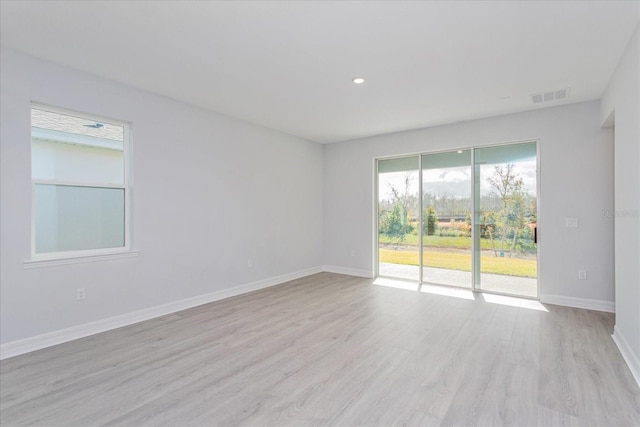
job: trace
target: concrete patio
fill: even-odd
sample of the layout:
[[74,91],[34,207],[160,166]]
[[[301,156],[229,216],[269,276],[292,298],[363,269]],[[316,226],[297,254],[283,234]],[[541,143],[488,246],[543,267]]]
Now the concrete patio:
[[[481,279],[481,289],[500,293],[516,295],[528,297],[537,297],[537,280],[532,278],[521,277],[483,273]],[[423,279],[425,283],[441,284],[460,287],[470,289],[472,280],[471,272],[438,268],[423,267]],[[411,280],[419,280],[419,267],[415,266],[380,262],[379,268],[379,276],[399,278]]]

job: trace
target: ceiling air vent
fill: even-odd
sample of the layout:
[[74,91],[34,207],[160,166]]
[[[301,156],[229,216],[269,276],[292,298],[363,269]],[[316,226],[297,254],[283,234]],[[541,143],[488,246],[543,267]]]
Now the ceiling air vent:
[[531,100],[533,104],[538,104],[540,103],[554,101],[567,99],[569,95],[569,88],[559,90],[539,93],[531,95]]
[[564,99],[567,98],[568,93],[568,89],[563,89],[561,90],[557,90],[555,93],[555,99],[558,100]]

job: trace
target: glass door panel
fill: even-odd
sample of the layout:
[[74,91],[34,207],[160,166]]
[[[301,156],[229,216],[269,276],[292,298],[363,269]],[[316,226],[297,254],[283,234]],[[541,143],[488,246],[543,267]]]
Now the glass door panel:
[[472,244],[471,229],[472,197],[471,150],[459,150],[450,152],[422,155],[422,210],[423,282],[442,284],[471,288],[472,284]]
[[419,257],[419,156],[402,158],[383,160],[378,160],[378,275],[420,281]]
[[475,198],[475,223],[474,227],[476,288],[502,293],[533,297],[538,297],[537,274],[537,245],[535,239],[537,220],[537,154],[535,142],[482,148],[474,150]]

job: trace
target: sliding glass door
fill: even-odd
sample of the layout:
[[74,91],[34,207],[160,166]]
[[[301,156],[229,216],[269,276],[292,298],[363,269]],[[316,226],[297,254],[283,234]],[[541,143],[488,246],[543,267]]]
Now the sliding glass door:
[[378,264],[379,275],[414,280],[420,280],[419,261],[419,160],[417,156],[378,161]]
[[422,155],[422,214],[423,282],[442,284],[472,288],[472,239],[471,235],[472,197],[472,174],[470,149],[448,152]]
[[378,160],[378,198],[377,209],[378,275],[508,294],[537,297],[537,142],[521,143],[426,154],[399,158]]
[[537,157],[536,142],[475,149],[475,202],[476,208],[475,231],[476,288],[502,293],[536,297],[538,293],[537,286]]

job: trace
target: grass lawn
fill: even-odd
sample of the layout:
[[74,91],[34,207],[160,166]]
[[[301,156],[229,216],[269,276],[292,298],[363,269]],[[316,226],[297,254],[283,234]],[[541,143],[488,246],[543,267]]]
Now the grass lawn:
[[[455,237],[433,236],[424,236],[423,243],[425,246],[459,248],[471,248],[472,241],[470,237]],[[419,235],[409,234],[401,241],[397,238],[391,237],[385,234],[379,234],[379,243],[419,245]],[[481,239],[481,245],[482,249],[491,249],[491,242],[486,239]],[[496,242],[497,246],[500,242]]]
[[[423,245],[426,246],[441,248],[454,248],[471,249],[472,241],[470,237],[458,237],[436,236],[423,236]],[[385,234],[379,234],[378,239],[380,244],[394,244],[419,245],[419,235],[409,234],[401,241],[397,238],[391,237]],[[489,239],[482,238],[480,240],[481,250],[493,250],[491,242]],[[500,241],[495,241],[496,249],[500,252]],[[506,242],[505,247],[506,245],[511,242]]]
[[[535,260],[516,259],[482,255],[481,258],[481,272],[485,273],[534,278],[537,276],[537,264]],[[427,267],[442,268],[465,271],[471,271],[471,254],[466,254],[439,252],[431,252],[423,251],[423,265]],[[409,265],[419,265],[418,261],[419,255],[418,251],[397,251],[389,249],[379,249],[379,254],[380,262]]]

